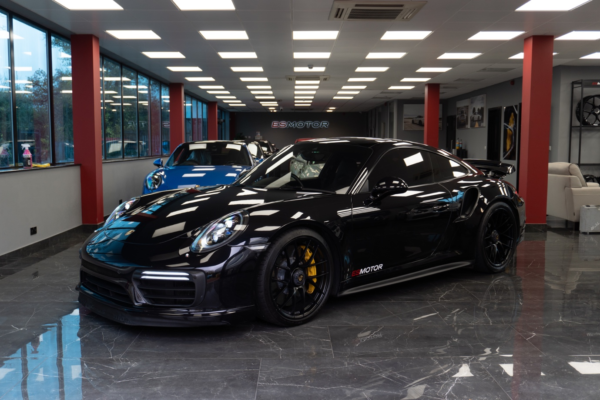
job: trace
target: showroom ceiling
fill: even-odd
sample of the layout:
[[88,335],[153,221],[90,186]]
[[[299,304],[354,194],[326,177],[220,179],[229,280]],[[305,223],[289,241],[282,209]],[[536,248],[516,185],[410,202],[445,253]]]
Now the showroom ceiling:
[[[574,31],[599,31],[600,0],[595,0],[568,12],[516,12],[527,0],[431,0],[409,21],[345,21],[329,20],[334,0],[232,0],[236,10],[204,11],[181,11],[172,0],[114,0],[123,10],[97,11],[72,11],[51,0],[14,0],[18,4],[74,33],[98,35],[103,48],[171,82],[184,82],[187,90],[207,100],[217,100],[225,107],[224,100],[240,100],[245,106],[230,109],[237,111],[267,111],[256,96],[273,96],[286,111],[292,109],[320,111],[335,107],[336,111],[367,111],[388,100],[422,98],[424,94],[424,82],[400,82],[406,78],[431,78],[428,82],[442,84],[442,98],[447,98],[518,77],[522,75],[522,60],[509,58],[523,51],[523,39],[532,35],[553,35],[558,37]],[[583,60],[579,58],[600,51],[600,40],[555,41],[555,65],[570,65],[593,66],[600,65],[600,60]],[[120,40],[105,31],[109,30],[152,30],[160,39],[151,40]],[[307,93],[295,94],[295,85],[286,76],[328,76]],[[433,31],[424,40],[381,40],[386,33],[396,31]],[[468,40],[481,31],[500,31],[523,32],[511,40]],[[293,40],[293,31],[340,31],[337,35],[330,32],[327,40]],[[212,40],[211,32],[201,35],[200,31],[243,31],[248,39]],[[164,59],[148,58],[143,52],[179,52],[186,58]],[[474,59],[438,59],[443,53],[482,53]],[[256,53],[256,58],[242,59],[223,58],[218,54],[229,52]],[[389,59],[366,58],[371,53],[406,53],[402,58]],[[199,85],[223,86],[230,94],[210,94]],[[330,53],[329,58],[294,58],[294,53]],[[176,66],[199,67],[203,72],[175,72],[166,68]],[[235,72],[230,67],[262,67],[263,72]],[[385,72],[356,72],[357,68],[388,67]],[[452,68],[446,72],[415,72],[421,68]],[[363,88],[347,90],[359,93],[337,94],[344,86],[367,86]],[[302,100],[311,106],[295,107],[295,96],[308,97]],[[369,82],[349,82],[349,78],[377,78]],[[294,72],[294,67],[306,67],[314,65],[313,71]],[[215,78],[207,82],[185,80],[196,77]],[[415,86],[409,90],[388,90],[393,86]],[[243,81],[239,78],[266,78],[266,81]],[[270,86],[270,89],[249,89],[248,86]],[[216,99],[222,95],[235,97],[235,99]],[[244,33],[236,32],[233,36],[244,38]],[[325,67],[324,72],[315,72],[318,67]],[[274,93],[254,93],[250,91],[270,91]],[[81,0],[87,4],[98,0]],[[352,98],[333,99],[337,96]],[[186,0],[189,4],[199,0]]]

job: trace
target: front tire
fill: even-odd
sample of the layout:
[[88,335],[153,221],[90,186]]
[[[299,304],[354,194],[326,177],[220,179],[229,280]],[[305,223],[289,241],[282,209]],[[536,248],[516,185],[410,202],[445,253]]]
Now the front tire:
[[478,233],[476,263],[476,269],[482,272],[493,273],[503,272],[512,260],[516,250],[518,235],[518,223],[512,210],[506,203],[495,203],[486,210],[481,222]]
[[331,290],[333,278],[333,260],[329,247],[323,237],[310,229],[298,228],[287,232],[277,238],[265,253],[258,266],[256,299],[258,317],[263,320],[281,326],[294,326],[303,324],[313,318],[326,302]]

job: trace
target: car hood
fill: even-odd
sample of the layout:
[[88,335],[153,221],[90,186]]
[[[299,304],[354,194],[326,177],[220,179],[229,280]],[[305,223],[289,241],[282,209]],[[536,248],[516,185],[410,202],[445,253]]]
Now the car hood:
[[139,207],[135,206],[120,218],[104,228],[100,236],[114,240],[134,244],[157,245],[184,236],[190,237],[197,231],[211,222],[219,219],[226,215],[236,211],[269,203],[295,199],[317,194],[307,192],[257,189],[238,186],[220,186],[202,190],[188,189],[168,193],[146,204],[142,200]]
[[251,166],[231,165],[225,165],[221,166],[186,166],[166,167],[161,170],[164,172],[163,183],[158,190],[163,190],[193,187],[197,185],[203,187],[227,184],[234,182],[239,174],[243,171],[251,168]]

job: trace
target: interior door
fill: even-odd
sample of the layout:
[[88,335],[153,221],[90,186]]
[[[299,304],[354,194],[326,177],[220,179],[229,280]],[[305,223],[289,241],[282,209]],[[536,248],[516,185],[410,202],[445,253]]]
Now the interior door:
[[[381,158],[367,179],[360,193],[353,196],[352,226],[353,238],[353,277],[359,277],[377,272],[401,273],[402,269],[417,266],[419,261],[431,256],[441,241],[448,225],[450,193],[442,186],[433,182],[433,173],[428,152],[418,149],[392,149]],[[410,189],[405,193],[388,196],[372,204],[365,204],[370,198],[370,190],[382,179],[389,176],[405,179]]]

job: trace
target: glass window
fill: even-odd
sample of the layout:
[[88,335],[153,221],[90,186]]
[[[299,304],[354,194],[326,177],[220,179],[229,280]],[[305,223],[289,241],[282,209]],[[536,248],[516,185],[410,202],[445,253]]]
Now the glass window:
[[10,57],[10,43],[9,36],[8,19],[6,15],[0,13],[0,168],[10,167],[14,165],[13,148],[12,99]]
[[430,156],[433,168],[434,174],[434,178],[436,182],[440,182],[456,178],[460,178],[468,173],[468,170],[457,162],[443,156],[435,154],[430,154]]
[[160,82],[151,79],[150,88],[150,105],[151,137],[151,145],[152,155],[159,156],[161,155],[161,150],[162,146],[161,141],[161,99]]
[[230,165],[251,166],[252,162],[245,148],[240,144],[236,144],[218,142],[214,143],[198,143],[184,144],[178,147],[174,153],[169,159],[166,166],[205,166],[212,165],[216,166],[223,165]]
[[192,120],[192,103],[193,105],[192,98],[189,96],[185,96],[185,141],[190,143],[193,139]]
[[202,139],[199,122],[198,109],[199,102],[198,101],[194,99],[193,101],[192,114],[192,118],[193,140],[196,141],[202,140]]
[[161,117],[162,147],[162,155],[170,155],[170,108],[169,89],[168,85],[162,85],[161,108]]
[[54,151],[56,163],[74,162],[73,130],[72,84],[71,53],[71,46],[70,42],[59,37],[51,36],[52,75],[53,83],[53,115],[54,137]]
[[425,184],[433,183],[433,172],[430,161],[428,152],[417,149],[395,149],[388,152],[380,159],[372,172],[369,176],[361,192],[369,191],[380,181],[387,177],[395,177],[403,179],[410,187]]
[[121,81],[122,77],[120,64],[105,58],[104,61],[103,81],[104,119],[105,149],[106,159],[115,159],[123,157],[122,138],[122,85]]
[[207,114],[208,116],[207,108],[207,104],[203,103],[199,103],[202,108],[202,112],[201,129],[202,139],[204,140],[208,140],[208,123]]
[[50,123],[47,40],[47,33],[15,19],[13,23],[14,39],[14,64],[16,102],[17,134],[18,144],[14,150],[18,155],[18,164],[22,164],[24,150],[28,148],[32,156],[33,163],[51,163],[51,130]]
[[137,109],[138,105],[137,82],[137,73],[129,68],[123,67],[122,75],[123,91],[122,99],[124,138],[124,154],[125,158],[133,158],[138,157],[138,132]]
[[138,102],[139,124],[139,137],[138,141],[139,145],[139,153],[140,157],[151,156],[150,147],[150,129],[151,123],[150,123],[149,88],[150,84],[148,78],[138,74]]

